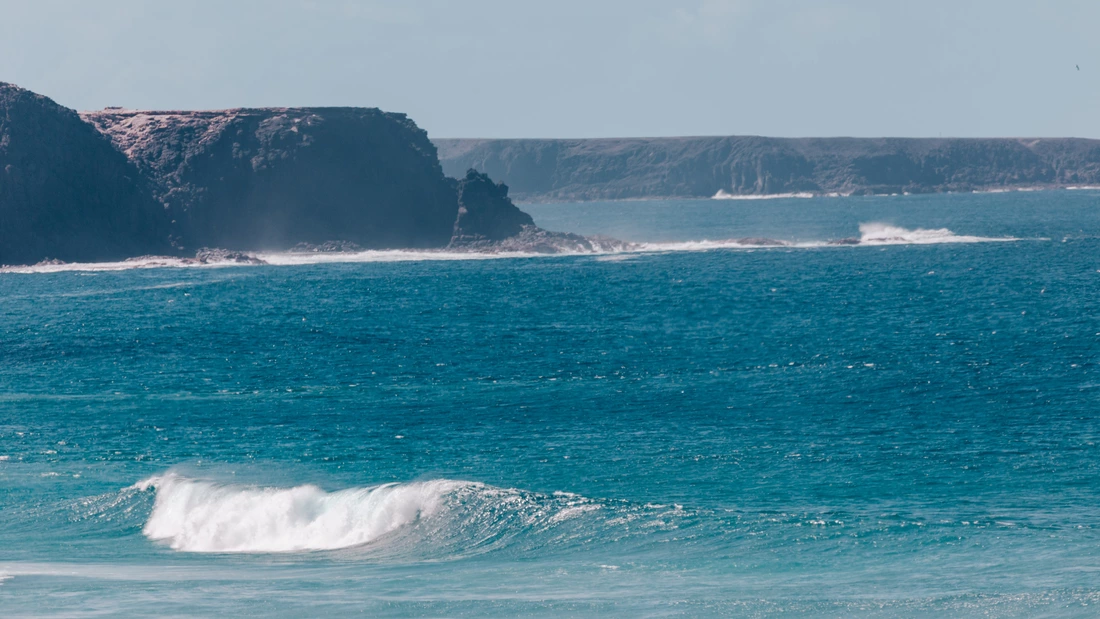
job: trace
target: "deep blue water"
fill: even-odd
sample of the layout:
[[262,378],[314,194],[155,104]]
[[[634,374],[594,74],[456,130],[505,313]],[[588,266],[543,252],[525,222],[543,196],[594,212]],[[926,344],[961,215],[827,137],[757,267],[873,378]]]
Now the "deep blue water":
[[872,246],[656,251],[617,255],[19,274],[0,273],[0,575],[0,615],[341,616],[808,616],[1093,617],[1100,609],[1100,193],[1043,193],[750,201],[672,201],[525,206],[545,228],[664,243],[749,236],[807,242],[859,236],[859,225],[875,222],[1017,241]]

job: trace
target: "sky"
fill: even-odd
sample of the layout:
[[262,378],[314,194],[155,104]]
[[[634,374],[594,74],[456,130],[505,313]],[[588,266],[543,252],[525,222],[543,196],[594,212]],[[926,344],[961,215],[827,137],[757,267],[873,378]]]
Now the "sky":
[[407,113],[433,137],[559,138],[698,135],[977,137],[1100,137],[1100,3],[1093,0],[455,0],[97,0],[0,0],[0,77],[82,111],[111,106],[147,109],[198,109],[279,106],[366,106]]

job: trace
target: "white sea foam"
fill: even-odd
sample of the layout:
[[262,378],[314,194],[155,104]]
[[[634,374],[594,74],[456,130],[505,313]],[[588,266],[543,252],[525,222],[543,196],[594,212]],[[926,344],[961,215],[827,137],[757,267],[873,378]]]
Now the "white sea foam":
[[926,244],[959,243],[1009,242],[1023,240],[1015,237],[985,237],[965,235],[958,235],[946,228],[936,229],[910,229],[883,223],[872,222],[859,225],[860,237],[836,241],[794,241],[765,238],[747,238],[720,240],[708,240],[639,244],[635,252],[673,252],[702,251],[720,249],[753,249],[818,248],[842,245],[847,246],[917,245]]
[[[1013,187],[997,187],[974,190],[970,193],[977,194],[1003,194],[1007,193],[1032,192],[1046,191],[1053,188],[1048,186],[1015,186]],[[1074,188],[1066,188],[1070,189]]]
[[1021,240],[1014,237],[985,237],[958,235],[946,228],[934,229],[908,229],[884,223],[865,223],[859,225],[860,233],[860,245],[904,245],[958,243],[1005,242]]
[[[579,254],[608,253],[612,252],[563,252],[552,254],[533,252],[486,252],[431,250],[369,250],[358,252],[251,252],[246,254],[273,266],[288,266],[339,263],[376,263],[430,261],[480,260],[518,258],[531,258],[552,255],[558,256]],[[0,273],[25,274],[43,273],[116,271],[159,268],[220,268],[258,266],[263,264],[234,261],[214,261],[200,262],[192,259],[165,257],[144,257],[118,262],[77,263],[46,263],[24,266],[0,266]]]
[[477,485],[470,482],[441,480],[404,484],[388,484],[328,493],[315,486],[305,485],[288,488],[269,488],[226,485],[192,479],[171,473],[146,479],[133,487],[138,490],[156,489],[155,504],[142,532],[150,539],[166,542],[172,549],[191,552],[241,553],[328,550],[364,545],[434,514],[448,495],[462,488]]
[[[814,198],[815,194],[807,192],[764,194],[733,194],[721,189],[711,198],[718,200],[754,200],[777,199],[788,199],[795,198],[799,199]],[[841,194],[835,194],[837,197]]]
[[72,271],[117,271],[137,269],[162,268],[211,268],[237,266],[242,263],[229,261],[223,262],[201,262],[191,259],[157,256],[155,257],[144,257],[115,262],[79,263],[43,263],[26,266],[6,266],[0,267],[0,273],[52,273]]
[[694,241],[648,243],[641,243],[636,251],[640,253],[659,252],[685,252],[706,251],[720,249],[753,249],[795,247],[818,247],[826,244],[822,242],[808,243],[795,243],[771,239],[755,239],[698,240]]
[[[357,252],[263,252],[247,254],[272,266],[296,266],[343,263],[370,263],[485,260],[573,256],[625,256],[652,253],[704,251],[720,249],[813,248],[841,245],[885,245],[998,242],[1023,240],[1015,237],[986,237],[959,235],[948,229],[909,229],[882,223],[866,223],[859,226],[861,237],[856,239],[817,241],[797,241],[757,237],[730,239],[647,242],[597,245],[594,251],[573,250],[554,253],[528,252],[494,252],[433,250],[372,250]],[[220,268],[257,266],[253,263],[232,261],[203,263],[195,260],[164,257],[147,257],[119,262],[46,264],[0,267],[0,273],[53,273],[69,271],[112,271],[153,268]],[[168,288],[178,284],[165,284],[158,287]]]
[[281,266],[338,263],[363,263],[386,262],[476,260],[535,257],[545,255],[532,252],[485,252],[430,250],[369,250],[358,252],[260,252],[253,255],[271,265]]
[[559,511],[552,516],[549,521],[551,523],[556,523],[601,509],[600,505],[588,503],[584,503],[577,505],[570,505]]

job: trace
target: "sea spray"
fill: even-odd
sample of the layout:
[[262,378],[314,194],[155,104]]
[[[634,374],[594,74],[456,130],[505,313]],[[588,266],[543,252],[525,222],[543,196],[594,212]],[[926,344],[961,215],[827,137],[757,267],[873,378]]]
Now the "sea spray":
[[367,544],[387,534],[434,514],[449,493],[472,484],[468,482],[442,480],[405,484],[387,484],[328,493],[313,485],[277,488],[225,485],[167,474],[150,478],[135,485],[138,490],[156,489],[156,502],[143,531],[148,538],[166,542],[172,549],[191,552],[283,552],[338,549]]
[[188,259],[153,257],[106,263],[53,263],[28,266],[0,266],[0,273],[52,273],[72,271],[113,271],[158,268],[219,268],[263,265],[270,266],[300,266],[336,263],[376,263],[438,261],[456,261],[576,256],[598,256],[652,253],[706,251],[722,249],[815,248],[843,245],[920,245],[950,243],[1010,242],[1024,240],[1016,237],[985,237],[957,234],[948,229],[911,229],[880,223],[864,223],[859,226],[861,236],[857,239],[797,241],[762,237],[750,237],[726,239],[628,243],[616,242],[595,243],[592,250],[564,250],[553,253],[522,251],[392,250],[375,250],[344,252],[261,252],[249,255],[255,258],[255,262],[242,261],[200,262]]
[[864,245],[906,245],[960,243],[1006,242],[1021,240],[1014,237],[986,237],[962,235],[958,235],[946,228],[934,229],[909,229],[884,223],[872,222],[859,224],[860,235],[859,244]]

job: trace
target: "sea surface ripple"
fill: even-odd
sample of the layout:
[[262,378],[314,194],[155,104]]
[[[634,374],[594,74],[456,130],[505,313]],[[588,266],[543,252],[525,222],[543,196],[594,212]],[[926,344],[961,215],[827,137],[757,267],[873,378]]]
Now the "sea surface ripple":
[[[1093,617],[1100,595],[1100,192],[1013,194],[643,202],[537,205],[529,208],[542,227],[653,244],[652,250],[613,254],[461,260],[402,259],[218,268],[143,268],[0,273],[0,616],[516,616]],[[781,246],[701,245],[705,240],[782,239]],[[823,241],[851,237],[882,242],[833,247]]]

